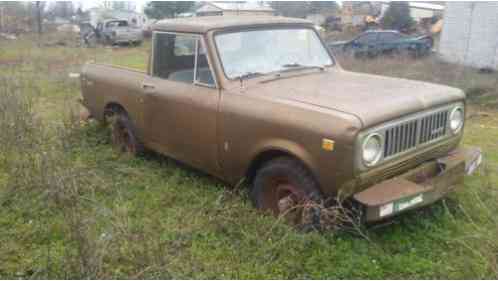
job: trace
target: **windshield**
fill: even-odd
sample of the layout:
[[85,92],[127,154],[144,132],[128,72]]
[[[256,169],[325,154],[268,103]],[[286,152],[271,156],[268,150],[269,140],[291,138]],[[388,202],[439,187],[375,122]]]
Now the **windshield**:
[[271,29],[235,32],[218,34],[215,38],[221,61],[226,75],[229,79],[256,74],[263,74],[304,67],[323,67],[333,64],[332,59],[316,34],[312,29],[306,29]]
[[121,21],[111,21],[106,24],[106,27],[124,27],[128,26],[128,22],[123,20]]

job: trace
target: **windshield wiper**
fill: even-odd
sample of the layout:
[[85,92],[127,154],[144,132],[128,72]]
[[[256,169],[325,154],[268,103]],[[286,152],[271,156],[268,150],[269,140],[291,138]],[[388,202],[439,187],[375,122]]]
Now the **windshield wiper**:
[[247,72],[237,77],[236,78],[240,80],[240,81],[251,78],[259,76],[264,74],[260,72]]
[[289,69],[304,69],[313,68],[323,70],[321,71],[325,70],[325,67],[320,65],[305,65],[297,63],[289,63],[291,64],[286,64],[282,65],[282,68]]
[[235,77],[239,80],[240,84],[240,87],[243,88],[243,82],[246,78],[247,79],[263,75],[263,73],[259,72],[247,72],[243,74],[237,77]]

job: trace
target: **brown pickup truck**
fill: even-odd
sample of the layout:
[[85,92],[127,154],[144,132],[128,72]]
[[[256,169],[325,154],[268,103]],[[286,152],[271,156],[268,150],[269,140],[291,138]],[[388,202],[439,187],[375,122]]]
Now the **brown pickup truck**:
[[473,172],[482,160],[479,149],[457,148],[463,133],[465,110],[465,95],[461,90],[441,85],[344,71],[326,47],[311,23],[304,20],[279,17],[218,16],[159,21],[154,27],[149,68],[146,72],[93,63],[86,64],[81,75],[83,102],[92,117],[104,122],[112,120],[113,139],[120,149],[135,154],[146,148],[186,163],[234,185],[244,180],[250,184],[250,196],[257,208],[268,210],[277,215],[308,203],[338,196],[348,198],[362,206],[364,219],[370,223],[434,202],[461,183],[465,174]]

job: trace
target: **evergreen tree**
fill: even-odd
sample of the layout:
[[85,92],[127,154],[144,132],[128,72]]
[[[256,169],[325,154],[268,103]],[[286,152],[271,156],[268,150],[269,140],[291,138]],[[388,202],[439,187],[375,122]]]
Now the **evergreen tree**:
[[145,13],[148,17],[156,19],[170,18],[174,18],[179,14],[189,11],[194,5],[194,1],[152,1],[148,2],[144,10]]
[[386,11],[381,21],[382,25],[385,29],[406,30],[412,28],[414,21],[410,14],[409,2],[405,2],[393,1],[390,5]]

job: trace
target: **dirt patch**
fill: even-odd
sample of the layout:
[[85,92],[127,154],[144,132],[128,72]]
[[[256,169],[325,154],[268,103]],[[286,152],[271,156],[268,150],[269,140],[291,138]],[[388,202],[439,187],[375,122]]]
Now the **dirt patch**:
[[0,57],[0,66],[12,66],[17,65],[22,63],[22,60],[18,59],[1,59]]

